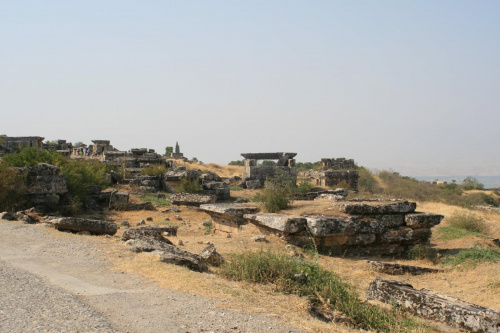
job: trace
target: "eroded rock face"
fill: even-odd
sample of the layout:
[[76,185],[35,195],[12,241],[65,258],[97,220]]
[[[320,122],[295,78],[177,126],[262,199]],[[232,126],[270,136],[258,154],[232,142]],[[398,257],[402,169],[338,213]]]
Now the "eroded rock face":
[[424,289],[418,290],[414,289],[412,285],[398,281],[377,278],[369,284],[367,295],[368,298],[378,300],[390,304],[396,303],[397,305],[414,314],[425,318],[440,321],[446,323],[451,326],[465,329],[471,332],[490,333],[498,333],[500,330],[500,312],[481,306],[467,302],[451,296]]
[[67,230],[76,232],[83,231],[88,231],[94,234],[102,235],[105,234],[109,235],[113,235],[117,232],[118,226],[114,223],[110,223],[100,220],[83,219],[79,218],[67,217],[63,217],[52,221],[54,227],[58,230],[63,231]]

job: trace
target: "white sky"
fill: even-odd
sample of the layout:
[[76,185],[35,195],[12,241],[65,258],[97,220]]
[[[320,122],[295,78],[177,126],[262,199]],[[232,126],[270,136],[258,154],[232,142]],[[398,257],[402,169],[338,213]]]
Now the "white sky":
[[33,135],[89,143],[93,139],[108,139],[121,151],[139,147],[153,148],[160,152],[178,141],[184,154],[208,162],[226,163],[242,158],[239,153],[287,151],[298,152],[297,161],[316,161],[324,157],[347,157],[368,168],[390,168],[407,175],[500,175],[500,64],[500,1],[489,1],[133,1],[0,1],[0,134],[15,136]]

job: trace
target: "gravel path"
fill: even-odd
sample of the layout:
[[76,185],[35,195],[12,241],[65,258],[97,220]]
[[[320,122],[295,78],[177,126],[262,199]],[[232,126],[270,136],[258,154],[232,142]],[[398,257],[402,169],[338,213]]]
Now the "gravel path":
[[19,222],[0,221],[0,332],[295,332],[304,332],[260,314],[251,314],[225,310],[217,307],[218,301],[204,297],[163,289],[133,274],[111,271],[111,264],[105,260],[102,248],[102,238],[61,233],[40,225],[26,225]]

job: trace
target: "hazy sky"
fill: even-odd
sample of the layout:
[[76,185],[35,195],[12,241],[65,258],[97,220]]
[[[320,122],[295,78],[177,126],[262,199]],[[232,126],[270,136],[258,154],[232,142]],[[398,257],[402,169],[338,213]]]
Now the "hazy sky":
[[122,150],[139,147],[153,148],[160,152],[177,141],[187,157],[196,157],[205,162],[225,163],[242,158],[239,153],[285,151],[298,152],[297,161],[315,161],[325,157],[346,157],[370,168],[391,168],[408,175],[457,174],[500,175],[500,1],[290,1],[125,1],[0,1],[0,133],[15,136],[32,135],[90,143],[91,139],[109,139],[114,146]]

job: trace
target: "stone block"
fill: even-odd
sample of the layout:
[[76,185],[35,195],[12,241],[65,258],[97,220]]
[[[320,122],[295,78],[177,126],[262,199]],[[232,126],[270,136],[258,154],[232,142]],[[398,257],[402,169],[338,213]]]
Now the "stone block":
[[396,304],[409,312],[427,319],[436,320],[457,328],[464,329],[470,332],[493,333],[498,333],[500,330],[500,312],[492,309],[464,301],[451,296],[424,289],[418,290],[414,289],[412,285],[403,282],[379,278],[371,282],[368,288],[367,295],[368,299],[375,299],[390,304]]
[[211,203],[215,203],[216,198],[215,195],[206,195],[187,193],[174,193],[170,198],[171,202],[176,205],[198,206]]
[[440,224],[444,217],[443,215],[428,213],[414,213],[405,215],[405,224],[409,227],[415,229],[426,228],[430,228]]
[[352,203],[338,204],[340,211],[348,214],[357,215],[368,215],[391,214],[402,214],[414,212],[416,208],[416,203],[412,202],[404,201],[394,201],[396,202],[384,203],[375,202],[371,203]]
[[305,217],[289,215],[281,214],[246,214],[242,216],[252,223],[260,226],[264,226],[271,229],[277,230],[284,233],[288,234],[292,234],[301,232],[305,230],[307,221]]
[[86,219],[67,217],[63,217],[52,221],[54,227],[58,230],[63,231],[67,230],[76,232],[83,231],[88,231],[95,234],[104,234],[113,235],[117,232],[118,226],[114,223],[110,223],[100,220],[96,220]]

